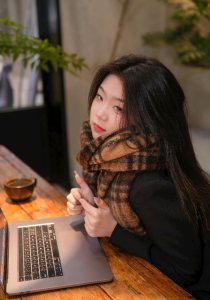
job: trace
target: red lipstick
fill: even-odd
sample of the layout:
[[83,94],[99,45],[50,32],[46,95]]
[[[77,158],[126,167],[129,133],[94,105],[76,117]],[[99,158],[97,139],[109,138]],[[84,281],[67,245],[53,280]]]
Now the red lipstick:
[[96,123],[92,124],[94,125],[94,130],[98,132],[105,132],[106,130],[101,127]]

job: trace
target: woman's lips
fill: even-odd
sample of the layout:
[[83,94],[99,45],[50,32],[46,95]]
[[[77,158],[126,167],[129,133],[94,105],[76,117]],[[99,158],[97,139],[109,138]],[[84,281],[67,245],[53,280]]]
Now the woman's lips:
[[105,132],[106,130],[101,127],[96,123],[94,123],[94,130],[98,132]]

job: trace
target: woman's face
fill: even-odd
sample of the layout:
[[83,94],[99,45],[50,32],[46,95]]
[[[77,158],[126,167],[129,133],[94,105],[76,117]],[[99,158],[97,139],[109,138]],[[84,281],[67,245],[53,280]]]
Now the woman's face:
[[94,139],[105,134],[110,133],[114,131],[119,129],[120,122],[123,108],[123,87],[122,83],[119,78],[115,75],[111,74],[106,77],[100,86],[94,99],[91,106],[90,115],[90,124],[92,132],[92,135]]

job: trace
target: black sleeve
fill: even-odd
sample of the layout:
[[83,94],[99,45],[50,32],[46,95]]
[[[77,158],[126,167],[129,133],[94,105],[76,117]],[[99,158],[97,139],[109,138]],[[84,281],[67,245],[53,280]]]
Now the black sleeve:
[[118,224],[115,228],[109,240],[109,242],[133,254],[145,259],[155,266],[181,286],[189,285],[197,281],[200,275],[201,267],[201,243],[199,238],[194,229],[193,224],[189,222],[178,201],[174,187],[171,183],[160,180],[154,180],[142,183],[138,178],[135,180],[130,191],[130,203],[136,213],[144,225],[147,232],[147,236],[138,236],[130,232],[126,231]]

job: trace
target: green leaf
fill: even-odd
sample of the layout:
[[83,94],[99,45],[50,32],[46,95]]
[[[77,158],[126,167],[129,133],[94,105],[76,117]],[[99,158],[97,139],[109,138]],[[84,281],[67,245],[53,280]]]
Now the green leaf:
[[44,71],[49,72],[50,71],[48,66],[45,64],[41,64],[41,67]]
[[86,58],[79,58],[77,61],[78,63],[82,63],[85,59]]
[[48,49],[49,52],[53,54],[57,53],[56,52],[56,49],[52,46],[51,45]]
[[83,63],[82,66],[89,70],[91,68],[87,67],[89,66]]
[[32,70],[34,68],[35,62],[36,61],[33,61],[30,66]]
[[79,65],[77,66],[80,72],[82,69],[81,65],[77,64]]
[[58,69],[58,66],[56,61],[54,60],[50,61],[52,62],[52,65],[55,71],[59,70]]
[[74,59],[77,55],[78,54],[74,53],[70,55],[71,59]]
[[77,77],[78,77],[78,74],[74,71],[70,69],[66,70],[71,74]]
[[2,19],[2,23],[5,25],[8,25],[9,23],[9,18],[8,17],[4,17],[6,18]]
[[14,52],[13,57],[13,61],[14,63],[17,59],[19,55],[19,52]]
[[74,62],[72,62],[72,65],[76,71],[78,68],[78,64]]
[[208,8],[209,4],[209,0],[192,0],[197,7],[200,13],[202,13]]
[[28,58],[23,58],[22,60],[24,67],[26,67],[28,63]]
[[41,67],[40,64],[41,63],[37,64],[36,69],[37,72]]
[[185,24],[194,25],[198,22],[199,18],[199,16],[194,9],[189,9],[187,10],[181,9],[175,12],[171,15],[171,20],[180,23]]
[[14,27],[23,28],[23,26],[15,22],[11,21],[8,17],[4,18],[4,19],[0,17],[0,23],[1,23],[6,26],[8,26],[12,28]]

